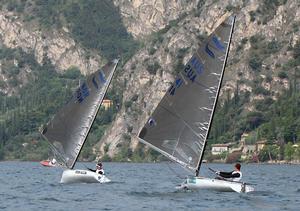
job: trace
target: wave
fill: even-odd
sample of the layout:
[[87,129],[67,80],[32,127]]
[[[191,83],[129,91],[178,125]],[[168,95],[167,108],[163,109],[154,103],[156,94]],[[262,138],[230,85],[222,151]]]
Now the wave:
[[165,197],[167,198],[172,197],[187,196],[187,194],[194,192],[192,191],[186,191],[174,190],[176,191],[162,192],[153,191],[155,192],[138,191],[135,191],[127,192],[128,195],[130,195],[142,197],[149,197],[153,198],[154,197],[158,197],[160,198]]
[[56,202],[60,202],[62,201],[58,199],[53,197],[43,197],[38,199],[41,201],[54,202],[52,201]]

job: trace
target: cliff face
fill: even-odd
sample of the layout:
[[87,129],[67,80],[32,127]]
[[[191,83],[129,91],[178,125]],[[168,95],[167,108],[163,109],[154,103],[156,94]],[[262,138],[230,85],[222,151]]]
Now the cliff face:
[[81,47],[70,37],[66,28],[61,31],[42,32],[37,26],[28,26],[23,22],[13,13],[5,11],[0,11],[0,39],[5,46],[9,48],[22,48],[26,52],[33,52],[35,56],[36,61],[41,64],[44,57],[49,58],[52,64],[57,67],[57,71],[62,71],[67,69],[72,66],[77,66],[83,74],[86,74],[97,69],[99,65],[101,57],[98,55],[92,55],[91,57],[87,57],[89,52]]
[[[115,4],[119,6],[125,24],[130,32],[136,37],[141,38],[150,33],[155,33],[154,38],[129,61],[124,65],[124,75],[116,80],[124,84],[123,105],[128,101],[132,103],[125,105],[98,145],[103,155],[105,145],[109,146],[108,155],[113,156],[118,150],[119,143],[128,142],[124,138],[124,134],[130,135],[131,139],[130,143],[133,148],[137,145],[137,134],[166,91],[173,79],[174,69],[178,68],[178,60],[182,58],[182,64],[186,62],[206,34],[210,34],[223,18],[232,12],[236,14],[236,24],[221,94],[228,91],[232,94],[238,83],[239,92],[250,92],[251,101],[245,109],[246,112],[253,110],[252,101],[264,99],[264,95],[258,92],[252,92],[259,86],[271,93],[269,97],[276,99],[279,93],[289,86],[289,79],[282,77],[278,77],[278,72],[283,71],[283,67],[292,57],[291,52],[287,51],[299,40],[299,23],[300,17],[299,2],[291,0],[286,2],[282,1],[269,5],[257,0],[249,1],[204,1],[177,1],[167,2],[162,0],[152,1],[137,0],[128,2],[115,0]],[[256,70],[255,66],[251,66],[251,59],[259,52],[262,56],[257,59],[261,62]],[[290,69],[285,71],[289,76],[294,70]],[[271,48],[266,53],[264,48]],[[153,65],[157,71],[152,71]]]
[[170,21],[178,18],[185,13],[191,11],[192,9],[197,7],[199,0],[192,1],[188,0],[184,0],[180,1],[176,0],[130,0],[132,1],[124,0],[114,0],[114,4],[119,7],[124,23],[128,30],[134,37],[141,38],[152,33],[153,31],[157,31],[164,28]]
[[[134,149],[137,143],[136,135],[160,100],[168,88],[176,72],[181,69],[204,38],[214,30],[225,17],[232,13],[236,14],[236,23],[221,95],[228,92],[232,95],[237,86],[239,92],[250,92],[250,101],[245,108],[245,113],[254,109],[252,102],[266,98],[266,93],[271,99],[276,99],[280,93],[290,85],[290,79],[296,68],[289,63],[293,56],[291,50],[300,39],[299,29],[300,19],[300,3],[296,0],[261,1],[257,0],[246,1],[242,0],[180,0],[113,0],[115,6],[119,8],[123,23],[131,34],[144,45],[124,66],[113,83],[117,83],[123,89],[123,106],[115,119],[95,148],[96,152],[99,148],[101,157],[104,153],[104,148],[108,148],[108,155],[112,157],[118,152],[120,144],[127,143]],[[73,39],[70,31],[65,26],[61,29],[43,31],[36,25],[23,22],[16,14],[2,10],[0,14],[0,44],[13,49],[20,48],[27,52],[32,52],[37,62],[41,64],[44,58],[49,58],[52,64],[61,72],[72,66],[77,66],[84,75],[97,69],[102,59],[101,55],[94,54],[92,49],[83,48]],[[6,80],[6,75],[0,72],[0,79]],[[13,91],[6,89],[4,93],[9,94]],[[22,82],[26,83],[25,75]]]

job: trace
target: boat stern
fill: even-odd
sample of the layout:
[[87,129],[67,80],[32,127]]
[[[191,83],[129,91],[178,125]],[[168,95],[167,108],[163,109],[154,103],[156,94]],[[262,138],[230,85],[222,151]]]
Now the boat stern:
[[62,175],[60,183],[106,183],[112,181],[105,176],[106,175],[101,175],[91,171],[87,170],[73,170],[67,169],[66,171],[65,169]]
[[246,183],[229,181],[223,180],[215,179],[200,177],[188,177],[183,183],[176,187],[177,189],[188,190],[193,190],[202,189],[218,191],[225,192],[231,192],[246,193],[254,191],[253,187]]

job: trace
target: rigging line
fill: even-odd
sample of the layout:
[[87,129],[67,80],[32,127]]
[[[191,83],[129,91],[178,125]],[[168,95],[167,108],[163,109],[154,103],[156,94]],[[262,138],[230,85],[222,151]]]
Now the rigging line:
[[112,72],[110,72],[108,79],[108,83],[104,89],[104,94],[102,98],[100,103],[98,105],[97,112],[94,114],[92,124],[90,126],[89,131],[88,129],[87,134],[80,148],[78,153],[70,167],[70,169],[74,169],[73,168],[75,165],[81,151],[85,143],[87,136],[89,133],[91,129],[92,125],[93,124],[100,109],[101,103],[102,103],[105,96],[105,94],[106,94],[110,84],[111,84],[113,76],[115,73],[119,60],[117,60],[117,62],[113,64],[115,65],[114,66]]
[[208,136],[211,129],[211,123],[213,119],[214,116],[217,103],[223,79],[227,61],[229,53],[231,41],[232,39],[234,27],[235,21],[236,16],[233,16],[231,26],[230,31],[227,48],[226,51],[225,58],[222,69],[220,81],[219,81],[217,94],[214,103],[212,115],[210,117],[209,123],[209,127],[204,140],[205,141],[204,144],[203,150],[200,156],[197,168],[196,169],[196,176],[200,175],[199,174],[200,169],[202,161],[204,155],[204,151],[206,147],[207,141]]
[[[49,144],[52,151],[56,159],[59,161],[59,160],[63,162],[61,164],[60,162],[60,167],[65,168],[67,168],[66,161],[64,158],[58,151],[53,144],[48,141],[48,145]],[[46,140],[48,139],[46,137],[42,135]]]
[[176,145],[172,154],[173,157],[174,155],[174,154],[176,151],[176,149],[179,143],[180,139],[181,136],[184,130],[185,126],[186,125],[184,125],[180,132],[179,136],[178,136]]
[[[169,165],[170,162],[166,162],[165,165],[167,165],[169,169],[173,174],[174,175],[180,179],[184,179],[187,177],[183,176],[182,176],[170,166],[170,163]],[[172,164],[173,162],[171,160]]]
[[184,162],[177,158],[173,156],[169,153],[161,149],[146,141],[138,137],[138,139],[141,143],[145,144],[158,152],[165,156],[169,159],[177,163],[181,166],[187,170],[192,171],[194,171],[197,170],[193,167]]

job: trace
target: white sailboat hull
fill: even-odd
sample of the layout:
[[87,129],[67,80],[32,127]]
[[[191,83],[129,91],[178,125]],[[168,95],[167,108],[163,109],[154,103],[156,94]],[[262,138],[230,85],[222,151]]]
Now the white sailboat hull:
[[213,179],[201,177],[193,177],[189,178],[183,183],[179,186],[178,185],[178,189],[205,189],[218,191],[225,192],[233,192],[246,193],[254,191],[254,188],[246,183],[229,181],[225,180]]
[[98,174],[94,172],[87,170],[75,170],[67,169],[66,171],[65,169],[62,175],[60,183],[107,183],[111,181],[112,180],[108,179],[105,175]]

